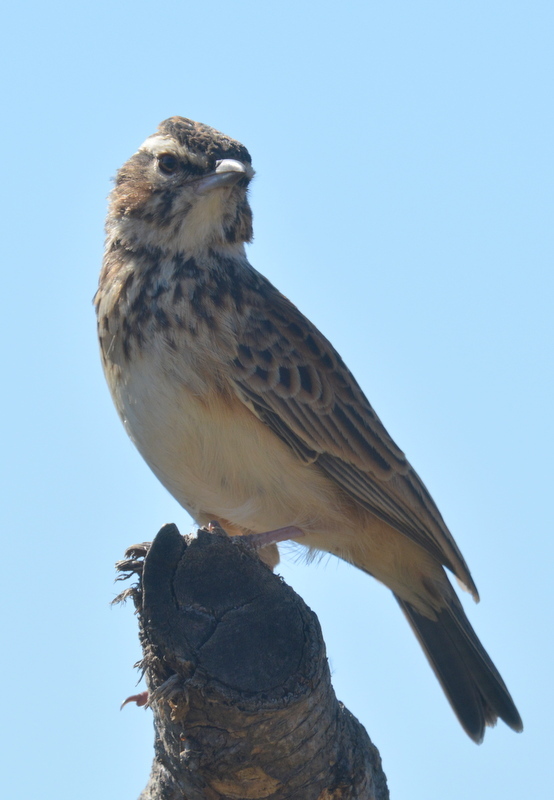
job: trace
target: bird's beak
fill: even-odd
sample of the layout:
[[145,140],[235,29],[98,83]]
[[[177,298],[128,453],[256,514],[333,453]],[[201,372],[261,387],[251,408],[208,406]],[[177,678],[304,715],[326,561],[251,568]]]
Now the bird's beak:
[[227,186],[231,186],[235,184],[244,177],[250,179],[253,175],[253,169],[248,165],[236,160],[230,159],[224,159],[216,162],[215,171],[196,182],[197,191],[201,193],[217,188]]

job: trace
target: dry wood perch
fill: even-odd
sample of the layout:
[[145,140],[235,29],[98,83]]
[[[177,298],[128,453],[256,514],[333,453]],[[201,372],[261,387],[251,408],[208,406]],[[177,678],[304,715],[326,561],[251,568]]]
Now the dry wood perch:
[[117,566],[122,573],[139,573],[139,584],[122,595],[133,597],[139,616],[143,661],[155,727],[155,755],[150,779],[139,800],[335,800],[386,800],[389,796],[379,756],[362,726],[334,696],[320,627],[316,616],[290,588],[264,565],[244,540],[218,532],[199,531],[197,537],[182,537],[174,525],[165,525],[150,546],[130,548],[127,559]]

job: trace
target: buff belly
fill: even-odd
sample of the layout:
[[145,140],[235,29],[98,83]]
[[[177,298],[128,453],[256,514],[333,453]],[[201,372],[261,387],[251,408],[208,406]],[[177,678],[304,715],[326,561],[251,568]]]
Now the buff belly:
[[313,466],[304,464],[237,398],[223,398],[215,391],[200,396],[181,383],[165,379],[163,371],[143,359],[126,370],[125,378],[109,379],[114,400],[128,433],[155,474],[177,500],[200,523],[207,518],[224,519],[245,530],[258,532],[291,525],[322,534],[336,528],[341,518],[339,495],[332,482]]
[[334,482],[315,465],[306,465],[237,398],[224,398],[215,391],[199,394],[174,379],[168,380],[158,364],[138,359],[125,371],[125,379],[117,372],[108,373],[108,380],[117,408],[129,434],[144,458],[161,482],[199,524],[215,519],[231,525],[231,533],[263,532],[291,525],[298,526],[305,535],[297,541],[313,550],[321,550],[334,554],[367,571],[402,597],[420,607],[420,601],[427,593],[420,581],[424,575],[432,575],[441,582],[445,579],[439,566],[417,545],[343,495]]

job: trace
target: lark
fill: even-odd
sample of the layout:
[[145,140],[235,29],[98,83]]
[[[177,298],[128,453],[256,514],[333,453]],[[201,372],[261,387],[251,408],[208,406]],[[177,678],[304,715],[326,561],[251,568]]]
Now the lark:
[[[449,570],[478,601],[477,589],[462,555],[424,484],[390,436],[338,353],[320,331],[248,261],[244,247],[252,238],[252,214],[247,191],[254,174],[249,154],[242,144],[206,125],[177,116],[164,121],[117,173],[107,216],[105,256],[95,301],[103,366],[114,403],[131,439],[160,481],[201,526],[215,520],[231,535],[259,534],[282,529],[311,552],[328,552],[358,567],[391,589],[420,643],[466,733],[479,743],[487,727],[499,718],[519,732],[522,722],[503,680],[473,630],[445,571]],[[275,562],[275,545],[265,555]]]

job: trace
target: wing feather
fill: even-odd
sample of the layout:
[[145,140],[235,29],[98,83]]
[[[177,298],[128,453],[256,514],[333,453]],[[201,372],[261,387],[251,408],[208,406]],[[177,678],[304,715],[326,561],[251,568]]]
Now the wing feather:
[[256,293],[256,303],[242,309],[236,354],[230,368],[237,396],[306,463],[315,463],[353,499],[376,516],[416,542],[456,574],[477,597],[477,591],[464,560],[440,513],[424,485],[386,430],[352,375],[330,343],[293,304],[264,279]]

